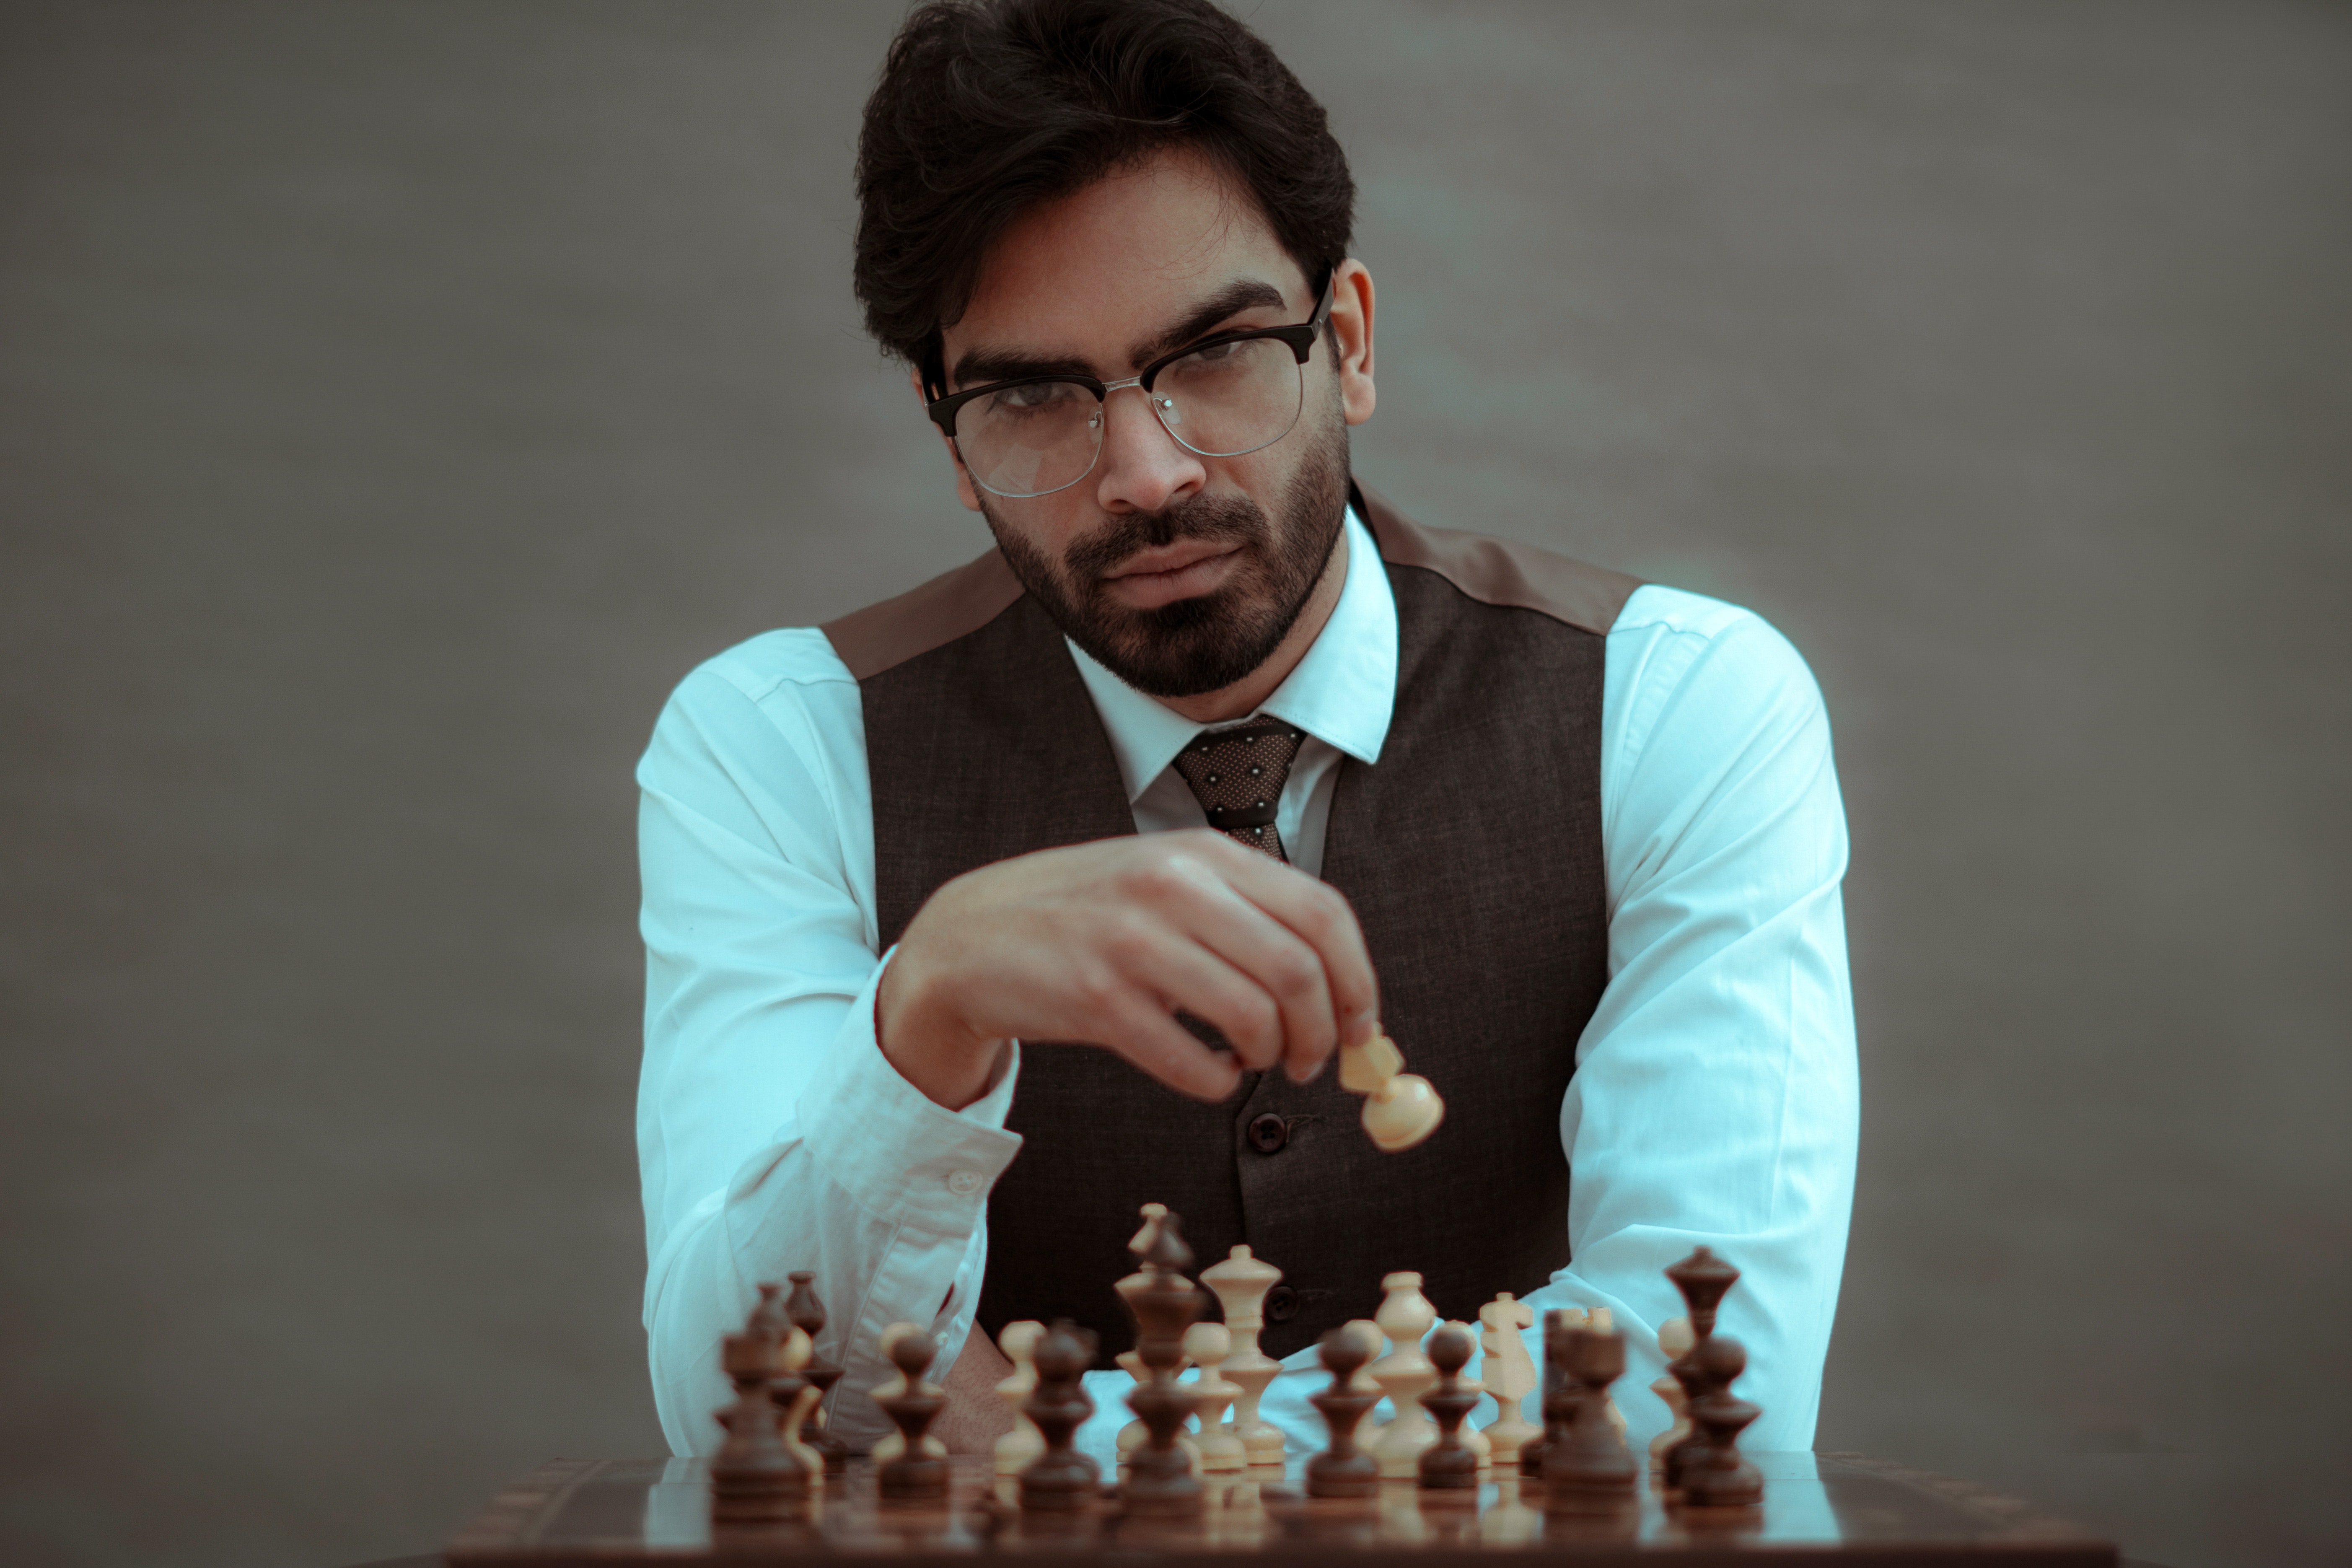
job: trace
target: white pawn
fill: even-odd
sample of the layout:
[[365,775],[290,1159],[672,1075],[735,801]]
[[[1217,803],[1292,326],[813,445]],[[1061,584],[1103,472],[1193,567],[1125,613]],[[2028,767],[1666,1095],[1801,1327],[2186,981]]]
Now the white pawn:
[[[889,1362],[891,1349],[906,1335],[925,1335],[925,1331],[915,1323],[901,1321],[887,1327],[877,1342],[883,1360]],[[894,1427],[874,1446],[870,1457],[877,1465],[902,1457],[905,1449],[904,1435]],[[894,1369],[890,1377],[869,1392],[876,1400],[903,1395],[909,1391],[908,1380]],[[923,1439],[923,1452],[935,1457],[943,1457],[948,1453],[943,1440],[927,1432]]]
[[994,1470],[998,1476],[1017,1476],[1045,1450],[1045,1445],[1041,1432],[1024,1413],[1024,1405],[1039,1383],[1034,1359],[1034,1346],[1045,1331],[1044,1325],[1033,1320],[1008,1323],[1000,1337],[999,1344],[1014,1371],[996,1385],[994,1392],[1007,1406],[1015,1423],[1013,1430],[999,1437],[994,1447]]
[[1426,1078],[1403,1072],[1404,1058],[1385,1033],[1376,1033],[1366,1044],[1339,1048],[1339,1083],[1344,1089],[1368,1096],[1361,1113],[1362,1125],[1376,1145],[1388,1153],[1410,1149],[1429,1137],[1443,1121],[1445,1107]]
[[1381,1287],[1387,1293],[1373,1321],[1391,1344],[1390,1352],[1372,1364],[1368,1373],[1391,1401],[1395,1415],[1370,1446],[1382,1477],[1415,1478],[1421,1454],[1439,1441],[1439,1429],[1417,1397],[1437,1382],[1437,1371],[1422,1350],[1421,1342],[1436,1320],[1435,1310],[1421,1292],[1422,1275],[1402,1270],[1384,1277]]
[[[1654,1438],[1648,1449],[1650,1468],[1655,1473],[1664,1470],[1666,1449],[1691,1435],[1693,1429],[1688,1412],[1687,1395],[1681,1384],[1669,1371],[1650,1384],[1651,1390],[1664,1401],[1674,1418],[1670,1428]],[[1689,1352],[1696,1341],[1688,1318],[1678,1315],[1661,1324],[1658,1333],[1659,1347],[1670,1363]]]
[[1521,1331],[1534,1324],[1534,1310],[1507,1291],[1480,1309],[1483,1384],[1498,1405],[1498,1416],[1483,1429],[1496,1460],[1508,1466],[1516,1462],[1525,1443],[1542,1435],[1542,1426],[1525,1418],[1523,1399],[1538,1386],[1539,1378]]
[[[1616,1436],[1622,1441],[1626,1436],[1628,1429],[1626,1419],[1615,1403],[1612,1394],[1604,1394],[1604,1412]],[[1597,1307],[1591,1310],[1587,1325],[1592,1332],[1606,1334],[1613,1332],[1613,1317],[1611,1308]]]
[[[1476,1458],[1479,1471],[1483,1475],[1491,1471],[1493,1458],[1492,1444],[1485,1431],[1473,1426],[1465,1417],[1457,1428],[1457,1437]],[[1483,1379],[1463,1376],[1460,1384],[1466,1391],[1481,1394],[1487,1392]],[[1466,1338],[1472,1334],[1469,1326],[1458,1321],[1448,1321],[1444,1327],[1460,1331]]]
[[[820,1401],[822,1393],[813,1384],[804,1384],[782,1415],[780,1434],[784,1446],[806,1467],[811,1476],[821,1479],[824,1474],[824,1456],[801,1439],[802,1426]],[[805,1331],[795,1325],[781,1349],[780,1363],[784,1371],[797,1374],[805,1369],[814,1356],[814,1342]]]
[[1183,1351],[1201,1369],[1193,1390],[1201,1432],[1196,1440],[1202,1470],[1212,1473],[1242,1471],[1248,1462],[1244,1444],[1231,1426],[1222,1424],[1225,1414],[1243,1390],[1221,1374],[1221,1366],[1231,1352],[1231,1336],[1226,1325],[1197,1321],[1183,1335]]
[[1240,1389],[1230,1422],[1252,1465],[1280,1465],[1285,1459],[1285,1438],[1280,1428],[1263,1419],[1258,1409],[1264,1392],[1280,1373],[1280,1363],[1259,1349],[1258,1336],[1264,1325],[1263,1306],[1266,1295],[1282,1276],[1281,1270],[1254,1257],[1248,1244],[1234,1246],[1227,1260],[1201,1272],[1200,1282],[1209,1287],[1220,1301],[1234,1347],[1220,1369],[1223,1376]]
[[1385,1338],[1377,1322],[1370,1319],[1349,1320],[1341,1327],[1341,1331],[1352,1337],[1364,1352],[1365,1362],[1349,1378],[1346,1392],[1370,1394],[1380,1392],[1370,1377],[1370,1363],[1381,1354],[1385,1344]]

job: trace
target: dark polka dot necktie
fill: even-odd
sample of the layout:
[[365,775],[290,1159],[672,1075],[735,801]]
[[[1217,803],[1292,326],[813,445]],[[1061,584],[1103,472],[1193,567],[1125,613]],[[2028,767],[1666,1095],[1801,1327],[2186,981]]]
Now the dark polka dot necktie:
[[1234,729],[1205,733],[1190,742],[1176,757],[1173,763],[1204,809],[1210,826],[1282,861],[1288,859],[1276,826],[1281,790],[1306,734],[1294,725],[1269,717]]

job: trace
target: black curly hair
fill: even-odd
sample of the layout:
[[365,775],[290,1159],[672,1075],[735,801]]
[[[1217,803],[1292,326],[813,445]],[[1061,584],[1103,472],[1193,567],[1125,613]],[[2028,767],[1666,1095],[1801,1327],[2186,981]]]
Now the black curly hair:
[[1167,147],[1186,146],[1207,155],[1252,191],[1276,237],[1318,292],[1349,248],[1354,198],[1352,176],[1321,106],[1254,32],[1208,0],[932,0],[912,11],[895,39],[865,111],[856,174],[860,207],[853,279],[868,329],[886,351],[916,365],[932,396],[945,392],[940,332],[967,308],[986,250],[1020,213]]

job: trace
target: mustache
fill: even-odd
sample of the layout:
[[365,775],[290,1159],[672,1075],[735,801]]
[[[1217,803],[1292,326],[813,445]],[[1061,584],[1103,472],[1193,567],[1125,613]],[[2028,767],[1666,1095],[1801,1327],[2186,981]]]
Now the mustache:
[[1066,548],[1064,563],[1076,583],[1091,583],[1143,549],[1166,546],[1181,540],[1262,546],[1271,536],[1265,511],[1246,497],[1196,497],[1183,504],[1150,513],[1134,513],[1116,517]]

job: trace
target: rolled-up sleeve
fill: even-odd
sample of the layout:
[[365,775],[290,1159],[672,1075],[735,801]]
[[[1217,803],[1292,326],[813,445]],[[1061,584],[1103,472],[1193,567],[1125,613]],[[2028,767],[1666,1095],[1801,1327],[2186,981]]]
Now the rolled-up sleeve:
[[1811,1447],[1850,1220],[1858,1127],[1858,1069],[1841,897],[1848,844],[1825,710],[1812,676],[1789,642],[1752,613],[1697,595],[1648,586],[1634,595],[1610,637],[1602,797],[1610,905],[1610,984],[1579,1045],[1578,1068],[1561,1106],[1561,1136],[1571,1163],[1570,1265],[1537,1294],[1536,1306],[1608,1305],[1632,1342],[1631,1373],[1618,1398],[1637,1435],[1662,1429],[1668,1412],[1645,1385],[1664,1370],[1655,1330],[1684,1309],[1663,1268],[1704,1244],[1742,1269],[1717,1328],[1745,1343],[1749,1368],[1738,1389],[1764,1411],[1746,1441],[1763,1449]]
[[709,1452],[723,1436],[712,1415],[730,1394],[717,1361],[720,1337],[740,1326],[761,1283],[810,1268],[831,1313],[818,1350],[846,1367],[827,1417],[853,1443],[871,1441],[887,1425],[862,1393],[889,1374],[872,1350],[889,1321],[927,1323],[950,1357],[970,1330],[985,1258],[987,1194],[1021,1144],[1003,1125],[1018,1074],[1017,1054],[982,1101],[951,1112],[914,1089],[882,1056],[874,1034],[874,994],[888,956],[876,952],[870,814],[856,689],[818,632],[771,633],[695,671],[670,700],[640,766],[641,929],[647,951],[646,1048],[639,1091],[638,1135],[649,1260],[644,1311],[657,1410],[675,1452]]

